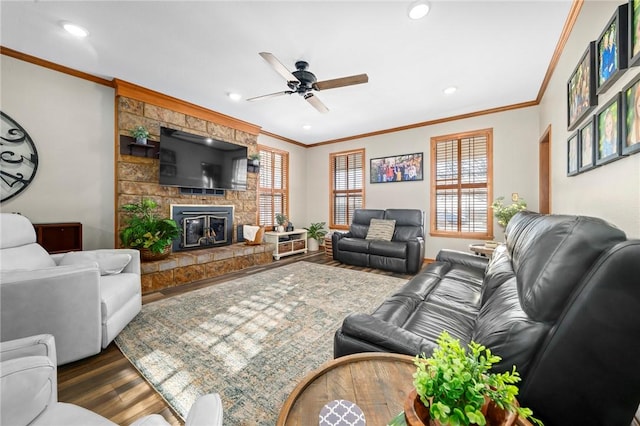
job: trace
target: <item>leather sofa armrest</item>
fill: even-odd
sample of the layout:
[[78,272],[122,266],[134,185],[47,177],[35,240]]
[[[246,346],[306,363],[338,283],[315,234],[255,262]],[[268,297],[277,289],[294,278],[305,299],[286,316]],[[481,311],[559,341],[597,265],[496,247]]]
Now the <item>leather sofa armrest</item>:
[[3,342],[0,345],[0,394],[2,410],[0,424],[27,424],[31,422],[47,407],[51,406],[57,402],[57,376],[55,340],[51,334],[41,334]]
[[338,249],[338,242],[343,238],[352,236],[351,232],[345,232],[347,233],[339,232],[334,232],[331,237],[332,239],[332,249],[333,259],[337,259]]
[[58,364],[63,364],[101,352],[101,321],[100,272],[96,264],[91,262],[85,265],[60,266],[28,271],[5,271],[1,273],[0,326],[3,339],[11,340],[24,336],[39,334],[45,332],[55,336]]
[[424,257],[425,245],[423,237],[417,237],[408,241],[407,242],[407,272],[411,274],[417,273],[421,268],[424,261]]
[[436,261],[440,261],[455,264],[459,264],[483,270],[485,269],[489,261],[489,258],[478,256],[473,254],[455,250],[443,249],[439,251],[436,257]]
[[342,332],[346,335],[356,339],[362,340],[386,349],[390,352],[412,355],[417,355],[423,353],[430,355],[436,346],[432,343],[413,333],[402,328],[379,319],[367,314],[359,313],[355,313],[346,317],[342,325]]

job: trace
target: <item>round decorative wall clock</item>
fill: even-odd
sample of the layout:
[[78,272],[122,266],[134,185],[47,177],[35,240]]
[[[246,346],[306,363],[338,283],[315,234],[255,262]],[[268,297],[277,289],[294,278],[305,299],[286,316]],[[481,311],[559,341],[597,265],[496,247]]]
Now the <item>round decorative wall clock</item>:
[[21,125],[0,110],[1,125],[0,132],[0,170],[1,198],[0,202],[5,202],[26,189],[33,180],[37,171],[38,163],[38,154],[33,140]]

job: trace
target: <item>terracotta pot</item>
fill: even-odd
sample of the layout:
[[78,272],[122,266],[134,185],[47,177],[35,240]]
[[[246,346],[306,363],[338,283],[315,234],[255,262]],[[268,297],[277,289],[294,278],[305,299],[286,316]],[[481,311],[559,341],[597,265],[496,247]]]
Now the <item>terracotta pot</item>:
[[[414,388],[410,393],[406,399],[404,405],[405,421],[408,426],[443,426],[439,421],[430,419],[429,414],[429,409],[423,404]],[[487,400],[481,411],[483,412],[487,421],[487,426],[513,426],[518,417],[516,413],[501,409],[492,402]]]
[[145,248],[140,249],[140,254],[141,260],[146,261],[155,261],[164,259],[168,257],[171,253],[171,245],[169,245],[164,248],[162,252],[157,253]]

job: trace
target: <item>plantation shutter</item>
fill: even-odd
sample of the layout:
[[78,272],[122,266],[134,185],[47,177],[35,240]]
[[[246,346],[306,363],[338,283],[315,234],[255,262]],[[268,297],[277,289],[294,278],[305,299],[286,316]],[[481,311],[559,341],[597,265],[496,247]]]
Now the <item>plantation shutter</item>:
[[353,151],[330,154],[331,180],[331,219],[330,228],[347,229],[352,221],[353,214],[355,210],[364,206],[364,149]]
[[266,147],[260,146],[260,167],[258,191],[258,202],[259,224],[265,226],[275,226],[275,215],[279,212],[289,217],[288,206],[288,153],[283,151],[276,150]]
[[490,214],[491,148],[492,131],[490,129],[477,132],[431,138],[432,163],[431,234],[438,235],[484,238],[492,238],[492,222]]

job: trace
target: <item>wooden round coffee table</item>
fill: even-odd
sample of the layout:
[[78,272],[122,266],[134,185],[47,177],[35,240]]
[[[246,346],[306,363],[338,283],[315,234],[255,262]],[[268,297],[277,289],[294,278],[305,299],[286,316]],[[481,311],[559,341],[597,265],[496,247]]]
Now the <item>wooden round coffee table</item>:
[[328,362],[302,380],[291,393],[281,408],[277,422],[277,426],[292,425],[317,425],[321,409],[330,401],[343,399],[356,403],[362,410],[369,425],[385,425],[403,410],[404,401],[413,387],[413,374],[416,369],[413,363],[414,357],[406,355],[383,353],[361,353],[338,358]]

